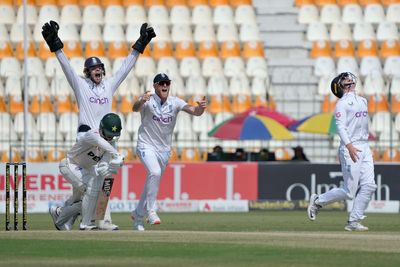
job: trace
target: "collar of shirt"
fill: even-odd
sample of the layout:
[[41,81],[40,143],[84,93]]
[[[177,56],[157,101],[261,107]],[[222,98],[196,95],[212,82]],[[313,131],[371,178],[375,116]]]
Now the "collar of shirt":
[[100,84],[96,84],[89,78],[86,79],[86,80],[89,85],[89,87],[93,93],[97,95],[97,96],[101,96],[105,90],[104,81],[103,79]]
[[160,97],[155,93],[153,95],[154,99],[157,103],[158,104],[161,106],[168,102],[168,97],[167,100],[164,102],[162,102]]

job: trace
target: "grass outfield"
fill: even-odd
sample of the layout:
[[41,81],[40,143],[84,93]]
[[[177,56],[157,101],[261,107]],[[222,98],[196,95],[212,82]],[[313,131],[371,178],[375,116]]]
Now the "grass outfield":
[[[77,231],[65,232],[55,231],[49,214],[29,214],[29,231],[10,232],[0,231],[0,266],[108,266],[223,266],[341,266],[400,266],[400,214],[369,214],[364,223],[370,228],[370,232],[347,232],[343,230],[347,216],[346,212],[321,212],[315,222],[308,221],[305,212],[292,211],[288,212],[275,211],[271,212],[227,213],[160,213],[163,224],[156,226],[146,226],[146,232],[132,231],[129,214],[113,214],[113,221],[120,225],[121,231],[109,232],[99,231],[85,232]],[[4,227],[3,213],[0,221]]]

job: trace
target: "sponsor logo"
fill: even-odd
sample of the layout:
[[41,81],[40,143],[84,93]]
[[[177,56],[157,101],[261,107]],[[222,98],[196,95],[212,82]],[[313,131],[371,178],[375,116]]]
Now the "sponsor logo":
[[100,98],[96,97],[90,97],[89,99],[90,103],[101,104],[99,105],[108,104],[109,102],[109,101],[107,97]]
[[158,117],[155,115],[153,115],[152,119],[155,121],[159,122],[168,123],[172,122],[172,118],[173,118],[172,116],[162,117]]
[[356,112],[355,115],[356,118],[363,117],[367,117],[368,115],[368,111],[358,111],[360,112]]

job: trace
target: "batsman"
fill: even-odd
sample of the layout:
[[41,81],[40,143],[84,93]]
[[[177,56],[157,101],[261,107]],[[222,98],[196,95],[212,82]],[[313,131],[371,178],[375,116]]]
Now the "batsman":
[[[78,136],[86,132],[91,129],[98,129],[101,118],[112,111],[112,101],[113,95],[134,66],[140,53],[143,53],[146,47],[156,35],[152,27],[148,27],[148,23],[143,23],[140,29],[140,36],[136,42],[132,46],[133,49],[122,63],[120,69],[111,77],[107,79],[104,78],[106,74],[103,62],[97,57],[90,57],[85,60],[83,71],[84,77],[79,76],[73,69],[68,59],[62,49],[64,45],[58,35],[59,27],[58,23],[54,21],[50,21],[49,23],[45,23],[42,28],[42,35],[50,49],[51,52],[54,52],[60,64],[68,82],[72,89],[78,104],[79,112],[78,129],[77,127]],[[112,223],[111,216],[108,208],[103,219],[98,227],[102,230],[117,230],[118,226]]]

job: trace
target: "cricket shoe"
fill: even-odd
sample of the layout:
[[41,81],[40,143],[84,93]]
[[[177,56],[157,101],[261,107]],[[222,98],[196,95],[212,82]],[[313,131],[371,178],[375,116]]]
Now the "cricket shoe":
[[98,227],[94,224],[87,225],[80,223],[80,230],[85,231],[99,230],[98,229]]
[[161,224],[161,221],[159,217],[155,211],[150,211],[147,218],[147,223],[149,223],[151,225],[157,225]]
[[119,229],[118,225],[113,224],[111,221],[107,220],[100,220],[99,223],[99,230],[114,231],[119,230]]
[[356,221],[351,221],[353,222],[348,222],[348,224],[343,228],[347,231],[368,231],[369,229],[369,228],[361,224],[360,222]]
[[57,206],[51,206],[49,209],[49,214],[51,215],[55,228],[60,231],[60,230],[64,230],[60,228],[56,223],[57,220],[61,211],[61,208]]
[[312,194],[310,198],[309,204],[307,209],[307,213],[308,217],[311,221],[314,221],[315,220],[319,210],[322,206],[316,204],[315,202],[318,198],[318,195],[316,194]]
[[131,214],[131,216],[133,223],[133,229],[139,231],[143,231],[145,230],[143,220],[143,216],[139,216],[136,211],[137,210],[133,210]]

